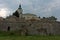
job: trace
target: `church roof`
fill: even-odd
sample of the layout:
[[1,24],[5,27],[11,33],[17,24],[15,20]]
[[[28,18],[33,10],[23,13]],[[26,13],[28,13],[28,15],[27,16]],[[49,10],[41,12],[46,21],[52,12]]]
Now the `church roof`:
[[33,16],[37,16],[37,15],[29,13],[25,13],[27,14],[22,14],[24,15]]

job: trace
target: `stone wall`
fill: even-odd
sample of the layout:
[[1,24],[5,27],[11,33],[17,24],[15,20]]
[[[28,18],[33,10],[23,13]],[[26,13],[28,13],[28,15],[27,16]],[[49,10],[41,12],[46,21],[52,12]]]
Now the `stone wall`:
[[[1,22],[0,25],[0,31],[10,31],[23,30],[20,32],[23,32],[25,34],[26,33],[30,35],[50,35],[54,34],[52,35],[59,34],[60,34],[60,23],[56,22],[46,22],[36,21],[34,22]],[[10,30],[8,30],[8,27],[10,27]]]

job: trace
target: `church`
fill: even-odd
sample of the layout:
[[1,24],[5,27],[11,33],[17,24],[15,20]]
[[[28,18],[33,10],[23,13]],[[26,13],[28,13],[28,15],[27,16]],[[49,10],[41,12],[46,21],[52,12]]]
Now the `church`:
[[37,15],[29,13],[24,13],[26,14],[21,13],[23,12],[23,8],[22,10],[21,5],[20,3],[19,7],[15,12],[14,14],[13,12],[13,15],[20,18],[20,19],[23,18],[26,20],[29,20],[35,18],[33,19],[39,20],[39,17],[38,19]]

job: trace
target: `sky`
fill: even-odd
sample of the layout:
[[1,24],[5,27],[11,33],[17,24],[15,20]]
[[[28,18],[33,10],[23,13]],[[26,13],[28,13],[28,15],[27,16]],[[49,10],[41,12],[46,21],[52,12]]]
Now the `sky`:
[[16,11],[18,8],[20,3],[22,5],[23,13],[32,13],[42,17],[45,17],[54,16],[59,19],[57,20],[60,21],[60,0],[0,0],[0,17],[4,17],[4,18],[10,15],[12,15],[12,13]]

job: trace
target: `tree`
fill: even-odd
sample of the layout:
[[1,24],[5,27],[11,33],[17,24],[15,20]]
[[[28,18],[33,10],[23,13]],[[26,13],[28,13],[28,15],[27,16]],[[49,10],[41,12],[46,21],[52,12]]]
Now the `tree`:
[[53,16],[52,16],[47,19],[51,20],[55,20],[56,21],[58,19]]
[[40,16],[39,17],[40,19]]
[[14,16],[19,17],[19,13],[16,11],[17,12],[13,13]]
[[45,17],[42,18],[45,19]]

